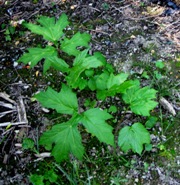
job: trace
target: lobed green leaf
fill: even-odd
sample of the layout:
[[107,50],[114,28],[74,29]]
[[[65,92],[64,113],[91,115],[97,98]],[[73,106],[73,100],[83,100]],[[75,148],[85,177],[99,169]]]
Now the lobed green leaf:
[[81,52],[80,53],[75,59],[74,64],[73,62],[73,67],[69,70],[69,74],[66,78],[69,85],[70,85],[74,88],[78,87],[80,83],[84,85],[88,83],[86,82],[82,79],[81,75],[85,70],[93,68],[96,68],[103,65],[103,63],[94,56],[87,56],[87,54],[88,50],[85,50]]
[[54,156],[57,162],[60,162],[69,158],[69,154],[71,153],[72,154],[76,157],[81,160],[83,156],[84,152],[84,148],[82,144],[81,137],[81,136],[77,128],[78,123],[78,119],[74,118],[73,118],[67,122],[59,124],[56,125],[52,127],[52,129],[46,132],[44,132],[40,139],[40,145],[44,145],[47,150],[51,150],[52,149],[51,155]]
[[131,126],[126,126],[120,130],[118,138],[118,144],[124,152],[128,152],[126,151],[131,150],[136,153],[141,154],[143,149],[143,144],[149,144],[150,142],[150,135],[149,133],[141,123],[135,123]]
[[44,181],[43,183],[44,177],[42,175],[32,174],[29,178],[31,183],[34,185],[44,185]]
[[28,49],[28,53],[24,53],[18,60],[18,62],[24,62],[22,63],[27,64],[29,63],[31,67],[33,67],[41,60],[45,58],[57,56],[57,51],[54,47],[48,46],[45,47],[47,48],[30,48]]
[[124,101],[128,104],[130,104],[131,111],[139,115],[145,116],[149,116],[150,115],[149,111],[155,108],[157,104],[158,103],[152,100],[152,99],[156,98],[156,93],[157,91],[148,87],[140,88],[135,86],[129,89],[124,93],[122,97]]
[[36,25],[31,23],[27,23],[23,25],[26,27],[34,33],[41,35],[42,35],[45,40],[52,41],[54,43],[60,39],[60,37],[62,37],[64,33],[63,34],[63,29],[69,24],[67,16],[64,14],[63,13],[57,21],[56,21],[54,17],[50,18],[45,16],[42,16],[36,21],[40,23],[40,25]]
[[127,91],[126,90],[134,86],[138,86],[139,84],[139,82],[137,81],[126,81],[128,76],[128,74],[123,73],[117,74],[119,75],[110,74],[106,72],[103,73],[98,76],[95,76],[94,79],[90,79],[90,81],[88,84],[89,88],[92,90],[98,89],[97,90],[97,98],[103,100],[107,97],[110,96],[114,96],[118,93],[122,93]]
[[63,84],[62,87],[61,91],[59,93],[53,90],[52,88],[48,87],[47,91],[38,93],[35,97],[42,105],[43,106],[49,108],[55,109],[58,113],[67,114],[72,114],[77,112],[78,110],[78,104],[76,94],[72,92],[72,90],[67,86]]
[[113,117],[105,111],[101,110],[98,108],[93,108],[88,110],[82,114],[80,121],[86,127],[87,131],[96,136],[99,140],[100,141],[110,145],[114,146],[114,136],[112,133],[113,128],[108,124],[105,121]]
[[69,55],[76,56],[79,54],[80,54],[80,51],[76,48],[79,47],[83,47],[81,46],[88,48],[89,46],[89,42],[91,38],[89,34],[85,33],[81,34],[80,32],[77,32],[71,39],[65,38],[64,39],[61,43],[61,47],[60,45],[61,50],[65,52]]
[[58,175],[54,172],[55,171],[51,169],[51,170],[46,171],[44,175],[44,179],[46,179],[50,181],[51,183],[55,183],[57,181],[58,177]]

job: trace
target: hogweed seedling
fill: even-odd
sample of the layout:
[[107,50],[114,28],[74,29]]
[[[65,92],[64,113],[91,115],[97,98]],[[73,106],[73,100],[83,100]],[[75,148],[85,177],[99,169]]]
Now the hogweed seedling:
[[[67,16],[63,13],[59,19],[42,16],[37,20],[38,24],[24,23],[24,26],[33,32],[42,36],[47,41],[51,42],[52,44],[42,48],[38,47],[28,49],[28,51],[21,56],[18,61],[27,64],[29,63],[31,67],[37,66],[38,62],[44,59],[43,72],[45,75],[51,67],[64,74],[64,81],[61,85],[60,93],[49,87],[44,91],[39,93],[34,96],[41,104],[43,107],[53,109],[63,115],[69,115],[66,122],[54,124],[51,129],[43,133],[39,140],[40,145],[44,146],[46,150],[50,150],[56,161],[60,162],[69,158],[69,154],[73,154],[77,159],[83,159],[83,155],[85,151],[85,147],[82,143],[82,137],[78,125],[83,125],[86,131],[97,137],[99,141],[115,147],[117,143],[124,152],[131,150],[141,155],[144,145],[150,143],[150,134],[142,123],[134,123],[130,126],[126,126],[121,129],[118,134],[118,142],[115,141],[115,137],[113,133],[114,128],[109,124],[113,116],[101,107],[98,107],[93,99],[93,106],[90,106],[90,94],[96,95],[97,101],[99,100],[106,101],[108,97],[117,97],[128,106],[125,107],[134,114],[139,116],[150,117],[150,111],[156,107],[157,103],[155,100],[157,91],[149,87],[145,87],[141,88],[139,80],[128,80],[128,74],[125,73],[115,74],[113,67],[107,63],[105,57],[99,52],[95,52],[91,56],[88,52],[90,47],[89,44],[91,36],[89,34],[77,32],[71,37],[67,36],[65,29],[69,23]],[[81,107],[78,102],[79,94],[78,93],[83,91],[88,92],[88,102],[84,105],[88,105],[85,110],[81,111]],[[72,63],[66,62],[62,57],[65,52],[73,60]],[[118,112],[119,106],[116,111],[112,111],[114,115]]]

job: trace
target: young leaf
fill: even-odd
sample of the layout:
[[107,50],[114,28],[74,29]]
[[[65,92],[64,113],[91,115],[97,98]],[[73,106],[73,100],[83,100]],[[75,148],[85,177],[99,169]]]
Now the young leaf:
[[150,77],[147,72],[148,71],[144,71],[141,76],[142,77],[146,79],[149,79]]
[[160,79],[162,78],[161,72],[160,74],[156,69],[154,72],[154,75],[158,81]]
[[[97,74],[96,79],[96,85],[98,90],[103,90],[107,89],[107,91],[111,92],[114,91],[114,94],[118,92],[117,90],[119,89],[120,84],[121,84],[127,79],[128,75],[129,74],[122,73],[115,76],[113,73],[109,74],[108,72],[103,72],[102,74],[98,76]],[[109,94],[108,92],[106,93]]]
[[108,112],[116,113],[117,111],[117,107],[113,105],[111,105],[108,110]]
[[91,38],[89,34],[85,33],[81,34],[80,32],[77,32],[71,39],[65,38],[64,39],[61,43],[61,50],[65,52],[69,55],[77,56],[80,52],[77,48],[79,46],[83,46],[87,48],[89,47],[89,42]]
[[90,99],[86,99],[84,105],[86,107],[94,108],[97,104],[96,100],[93,100],[93,101]]
[[32,150],[34,147],[34,141],[30,138],[24,138],[23,140],[22,147],[24,150],[29,150],[27,149]]
[[148,87],[141,88],[137,87],[132,87],[125,92],[122,97],[124,101],[128,104],[130,104],[131,111],[139,115],[146,116],[150,116],[149,111],[156,107],[157,104],[158,103],[150,99],[154,99],[156,97],[156,93],[157,91]]
[[115,75],[111,73],[111,75],[110,75],[108,80],[107,83],[107,89],[113,89],[111,88],[116,89],[117,89],[117,86],[118,88],[120,84],[121,84],[127,79],[128,75],[129,74],[121,73],[119,74],[115,76]]
[[135,123],[130,127],[131,126],[126,126],[120,130],[118,138],[118,144],[124,152],[126,152],[131,149],[134,152],[141,154],[143,149],[143,144],[149,144],[150,142],[150,135],[149,133],[141,123]]
[[92,91],[96,90],[96,83],[94,78],[93,77],[88,80],[88,84],[87,84],[90,90]]
[[44,177],[42,175],[32,174],[29,178],[31,183],[34,185],[44,185],[44,181],[43,183]]
[[150,116],[145,124],[146,128],[149,129],[153,128],[154,126],[157,122],[158,118],[154,116]]
[[33,67],[41,60],[45,58],[56,56],[57,56],[57,52],[55,48],[50,46],[46,46],[46,48],[30,48],[28,49],[28,53],[24,53],[18,60],[18,62],[24,62],[22,63],[26,64],[30,63],[30,66]]
[[50,18],[45,16],[41,16],[37,21],[41,24],[40,25],[36,25],[31,23],[25,23],[24,26],[26,27],[34,33],[41,35],[42,35],[45,40],[52,41],[54,43],[59,40],[59,38],[63,36],[63,30],[69,23],[65,14],[62,14],[60,18],[59,18],[56,22],[54,17]]
[[[134,81],[124,81],[127,79],[128,75],[129,74],[122,73],[115,76],[115,75],[111,73],[110,76],[108,73],[108,75],[105,79],[105,77],[102,78],[101,76],[105,73],[102,73],[102,74],[98,76],[96,81],[97,90],[97,98],[103,100],[108,96],[113,96],[117,94],[118,93],[126,92],[127,89],[135,85],[136,87],[137,83]],[[97,84],[97,82],[98,82],[100,83]]]
[[92,108],[94,109],[90,109],[83,113],[81,118],[80,121],[85,126],[88,131],[89,132],[94,135],[100,140],[98,141],[104,142],[113,146],[114,146],[114,136],[112,133],[113,128],[105,122],[108,118],[109,119],[113,117],[105,111],[101,110],[97,108]]
[[55,171],[51,169],[51,170],[46,171],[44,175],[44,178],[48,180],[52,183],[57,181],[58,177],[58,175],[54,172]]
[[147,144],[146,142],[145,147],[146,152],[147,151],[151,151],[153,147],[153,145],[151,144]]
[[94,74],[94,70],[93,69],[89,69],[85,71],[85,75],[88,77],[92,77]]
[[55,109],[58,113],[67,114],[72,114],[77,112],[78,110],[78,104],[76,94],[72,92],[72,90],[67,86],[63,84],[62,87],[61,91],[59,93],[55,91],[49,87],[48,88],[46,92],[41,92],[36,95],[35,94],[35,98],[42,104],[42,106],[49,108]]
[[82,77],[81,77],[76,80],[78,81],[76,81],[72,84],[71,84],[73,88],[77,88],[77,87],[81,90],[85,89],[86,85],[87,87],[87,83],[86,79],[85,79]]
[[157,63],[155,64],[157,68],[161,69],[164,68],[165,65],[163,61],[159,60],[155,62]]
[[105,90],[107,87],[107,81],[109,78],[109,73],[105,72],[102,73],[102,74],[95,76],[96,89],[97,88],[99,90]]
[[81,160],[83,156],[84,152],[84,148],[82,144],[81,137],[81,136],[77,128],[78,123],[78,119],[74,118],[73,118],[67,122],[59,124],[56,125],[52,127],[52,129],[46,132],[44,132],[40,139],[40,145],[44,145],[47,150],[51,150],[52,149],[51,155],[54,156],[57,162],[60,162],[69,158],[69,153],[71,153],[76,157]]
[[75,58],[74,65],[70,70],[70,72],[66,79],[67,79],[69,86],[70,84],[73,88],[77,88],[78,86],[78,79],[82,78],[80,76],[86,69],[95,68],[96,68],[103,65],[101,61],[100,61],[94,56],[87,56],[87,54],[88,50],[83,50],[85,51],[80,52],[80,54]]

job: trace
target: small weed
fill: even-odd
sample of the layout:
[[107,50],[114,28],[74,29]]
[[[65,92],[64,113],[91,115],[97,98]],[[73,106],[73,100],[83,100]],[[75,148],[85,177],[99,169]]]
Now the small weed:
[[10,27],[9,25],[5,32],[4,35],[5,33],[5,37],[6,41],[11,41],[11,34],[12,36],[15,32],[15,27],[14,27],[10,25]]
[[123,178],[118,175],[115,177],[111,177],[111,184],[109,185],[122,185],[127,182],[128,182],[128,180]]

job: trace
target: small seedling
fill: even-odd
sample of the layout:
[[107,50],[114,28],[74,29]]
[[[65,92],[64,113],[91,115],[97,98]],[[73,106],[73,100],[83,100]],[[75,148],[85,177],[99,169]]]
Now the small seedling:
[[34,141],[30,138],[27,138],[23,139],[22,147],[24,150],[28,150],[32,151],[36,153],[38,153],[38,151],[36,150]]
[[[124,73],[116,74],[112,66],[108,64],[104,56],[99,52],[94,52],[92,55],[88,53],[90,47],[89,43],[91,36],[87,33],[83,33],[77,32],[71,37],[67,35],[65,29],[69,23],[67,16],[63,13],[59,19],[42,16],[37,20],[38,24],[24,23],[24,26],[33,32],[40,35],[51,44],[44,47],[29,48],[27,52],[18,60],[28,65],[28,62],[32,68],[37,65],[39,61],[44,61],[43,70],[44,76],[52,68],[62,73],[64,77],[60,91],[56,91],[50,87],[34,96],[34,98],[40,102],[43,107],[53,109],[58,113],[64,115],[65,121],[54,124],[51,129],[44,132],[40,138],[39,144],[45,147],[46,150],[50,150],[56,161],[59,162],[69,159],[69,154],[73,154],[77,158],[82,160],[85,152],[85,147],[82,141],[81,131],[79,129],[79,125],[82,125],[86,131],[96,137],[99,141],[115,147],[115,137],[113,133],[114,128],[111,123],[114,118],[110,113],[115,113],[124,109],[132,111],[132,114],[145,117],[150,115],[150,111],[156,107],[157,103],[155,100],[157,91],[149,87],[141,87],[139,80],[128,80],[128,74]],[[136,153],[141,154],[144,148],[144,144],[150,144],[150,134],[142,123],[137,122],[124,127],[119,131],[117,143],[124,152],[131,150]],[[95,103],[101,101],[105,103],[110,98],[118,97],[119,101],[123,102],[123,109],[118,107],[111,106],[108,112],[101,104]],[[86,109],[82,108],[78,100],[84,100],[84,98],[89,98],[85,103]],[[65,61],[63,57],[63,53],[69,56],[69,61]],[[119,128],[118,123],[116,128]]]

